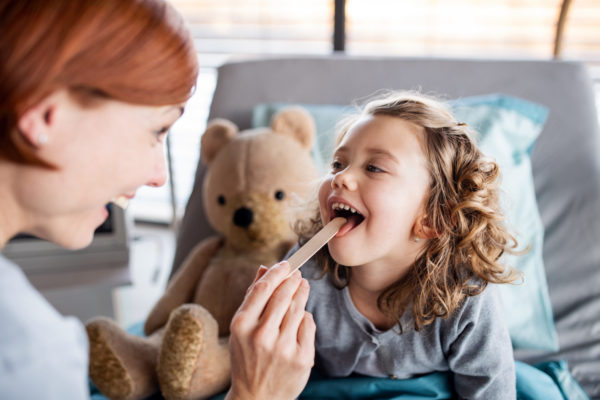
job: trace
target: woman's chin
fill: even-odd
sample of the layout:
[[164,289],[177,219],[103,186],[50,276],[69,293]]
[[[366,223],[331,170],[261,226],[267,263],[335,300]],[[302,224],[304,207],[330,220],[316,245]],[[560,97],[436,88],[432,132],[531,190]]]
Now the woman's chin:
[[65,221],[62,221],[62,228],[55,230],[61,233],[57,234],[54,234],[49,240],[60,246],[70,250],[77,250],[82,249],[90,245],[93,240],[96,229],[105,221],[109,214],[104,210],[99,213],[95,213],[92,215],[88,215],[69,222]]
[[92,230],[92,234],[80,232],[70,237],[65,237],[55,242],[57,244],[66,249],[71,250],[79,250],[84,248],[90,245],[92,241],[94,236]]

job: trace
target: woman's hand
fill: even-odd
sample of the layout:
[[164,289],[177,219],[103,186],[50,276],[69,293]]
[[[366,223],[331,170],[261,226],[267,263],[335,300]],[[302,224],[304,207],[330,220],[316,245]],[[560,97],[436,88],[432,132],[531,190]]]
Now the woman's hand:
[[242,304],[232,319],[230,340],[232,375],[232,385],[226,399],[230,400],[239,399],[295,399],[306,385],[314,360],[315,325],[311,315],[305,311],[309,290],[308,282],[302,278],[299,270],[286,279],[289,269],[288,262],[282,262],[269,269],[261,267]]

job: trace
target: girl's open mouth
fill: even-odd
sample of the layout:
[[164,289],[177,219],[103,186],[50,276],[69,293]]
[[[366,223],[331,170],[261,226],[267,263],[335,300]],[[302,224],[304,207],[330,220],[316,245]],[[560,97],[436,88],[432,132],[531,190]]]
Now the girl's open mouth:
[[363,222],[364,216],[359,212],[346,204],[337,202],[332,204],[332,211],[331,213],[332,219],[336,217],[342,217],[347,219],[347,223],[343,225],[336,236],[341,236],[345,234]]

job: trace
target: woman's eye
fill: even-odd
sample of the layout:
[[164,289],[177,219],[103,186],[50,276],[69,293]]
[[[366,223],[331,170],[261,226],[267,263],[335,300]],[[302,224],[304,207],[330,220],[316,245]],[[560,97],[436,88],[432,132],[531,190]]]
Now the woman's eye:
[[155,136],[160,139],[161,137],[162,136],[168,133],[169,129],[168,127],[163,127],[155,131],[154,132]]

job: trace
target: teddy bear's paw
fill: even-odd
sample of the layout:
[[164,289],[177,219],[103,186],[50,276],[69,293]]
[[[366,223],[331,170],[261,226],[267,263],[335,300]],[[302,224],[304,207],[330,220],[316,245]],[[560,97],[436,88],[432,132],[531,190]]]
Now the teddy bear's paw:
[[145,339],[128,334],[110,319],[101,317],[94,319],[86,324],[86,328],[90,345],[90,356],[89,371],[90,377],[95,385],[103,394],[111,399],[120,400],[140,399],[148,396],[155,392],[158,388],[155,371],[157,354],[156,346]]
[[133,380],[127,371],[121,359],[116,353],[110,343],[110,331],[112,322],[103,318],[99,318],[87,324],[86,328],[89,339],[90,353],[90,358],[89,371],[90,377],[96,386],[103,394],[111,399],[131,399],[134,392],[134,384]]
[[205,309],[197,305],[184,305],[175,310],[171,314],[164,333],[158,364],[158,379],[163,396],[168,399],[184,399],[189,397],[193,378],[201,363],[201,357],[208,347],[215,347],[211,342],[217,342],[217,323]]

